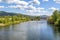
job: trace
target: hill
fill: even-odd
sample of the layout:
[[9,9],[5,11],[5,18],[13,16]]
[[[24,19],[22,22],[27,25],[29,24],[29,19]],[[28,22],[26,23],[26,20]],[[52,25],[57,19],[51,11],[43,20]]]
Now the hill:
[[9,13],[4,11],[0,11],[0,16],[6,16],[11,15],[9,16],[18,15],[15,13]]

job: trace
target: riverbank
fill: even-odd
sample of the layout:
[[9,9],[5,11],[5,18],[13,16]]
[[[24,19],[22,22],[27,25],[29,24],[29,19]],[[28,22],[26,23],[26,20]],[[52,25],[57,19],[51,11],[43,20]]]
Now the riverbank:
[[27,22],[25,21],[13,21],[15,22],[10,22],[3,24],[5,23],[0,23],[0,27],[3,27],[13,25],[18,24],[23,22]]
[[23,22],[29,21],[30,19],[26,17],[20,17],[19,15],[19,18],[16,14],[16,16],[3,16],[5,17],[1,16],[0,17],[0,27],[2,27],[12,25],[17,24]]
[[48,18],[48,22],[49,24],[53,24],[55,26],[59,26],[60,28],[60,11],[56,10],[52,13],[54,14],[52,15]]
[[12,13],[1,11],[0,14],[0,24],[1,28],[3,26],[8,26],[13,24],[17,24],[23,22],[29,21],[40,20],[40,16],[34,16],[26,15],[18,13]]
[[[11,25],[15,25],[20,23],[29,21],[33,21],[34,20],[32,20],[28,18],[29,19],[25,18],[16,19],[12,18],[14,19],[10,18],[6,19],[8,18],[2,18],[5,20],[0,20],[0,27],[10,26]],[[35,21],[39,21],[35,19],[34,21]],[[0,19],[2,19],[1,17]]]

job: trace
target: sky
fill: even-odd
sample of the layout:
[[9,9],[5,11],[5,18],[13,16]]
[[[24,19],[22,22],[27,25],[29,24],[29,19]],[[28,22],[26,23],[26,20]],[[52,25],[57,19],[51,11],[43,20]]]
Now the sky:
[[34,15],[32,16],[38,15],[36,16],[43,15],[53,15],[51,14],[55,11],[53,10],[60,10],[60,0],[0,0],[0,11],[12,12],[16,13],[14,12],[19,13],[29,15]]

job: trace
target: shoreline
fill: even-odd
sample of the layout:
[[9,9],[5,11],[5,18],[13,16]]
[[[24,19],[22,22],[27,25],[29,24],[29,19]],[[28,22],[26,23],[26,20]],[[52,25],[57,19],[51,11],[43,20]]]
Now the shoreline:
[[23,22],[27,22],[25,21],[16,21],[7,23],[3,24],[5,23],[0,23],[0,27],[3,27],[13,25],[18,24]]

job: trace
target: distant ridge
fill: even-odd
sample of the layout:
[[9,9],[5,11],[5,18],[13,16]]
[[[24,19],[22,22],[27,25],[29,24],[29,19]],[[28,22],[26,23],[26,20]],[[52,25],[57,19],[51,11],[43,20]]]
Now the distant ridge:
[[[19,15],[28,17],[29,16],[31,18],[33,18],[37,16],[32,16],[24,14],[18,13],[14,13],[10,12],[0,11],[0,16],[6,16],[10,15],[8,16]],[[39,17],[44,19],[45,18],[50,17],[46,15],[40,15]]]
[[15,13],[11,13],[3,11],[0,11],[0,16],[6,16],[11,15],[9,16],[18,15]]
[[10,15],[8,16],[19,15],[24,16],[28,16],[35,17],[33,16],[24,14],[18,13],[14,13],[10,12],[0,11],[0,16],[6,16]]
[[28,15],[19,13],[14,13],[10,12],[0,11],[0,16],[9,16],[7,15],[11,16],[16,15],[26,16],[35,17],[35,16]]

